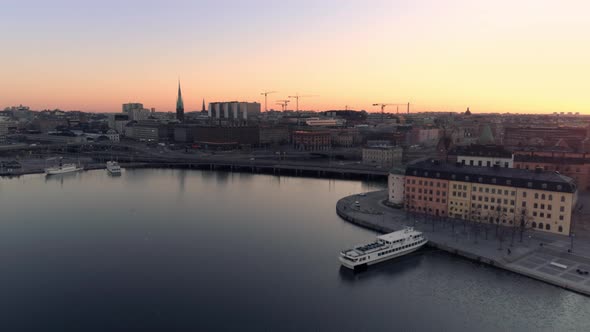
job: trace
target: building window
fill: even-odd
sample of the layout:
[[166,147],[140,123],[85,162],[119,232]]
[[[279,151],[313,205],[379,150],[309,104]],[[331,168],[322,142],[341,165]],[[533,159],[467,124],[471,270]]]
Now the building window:
[[552,205],[548,205],[547,208],[550,212],[552,209]]
[[561,196],[561,202],[565,202],[565,196]]
[[479,177],[478,180],[478,182],[482,183],[483,182],[483,178],[481,177]]
[[541,197],[542,200],[545,200],[546,198],[545,194],[542,194]]
[[542,186],[543,189],[547,189],[547,184],[545,183],[543,183]]
[[559,225],[558,230],[560,233],[563,232],[563,228],[564,227],[560,226]]
[[522,207],[526,207],[526,202],[523,201],[522,203]]
[[553,198],[551,194],[548,195],[548,200],[551,201],[552,201]]
[[538,199],[539,198],[539,194],[537,193],[535,193],[534,196],[535,199]]
[[549,223],[548,224],[547,222],[546,227],[545,229],[549,231],[551,230],[551,227]]
[[527,192],[525,191],[523,191],[523,196],[522,194],[523,198],[525,198],[527,197]]
[[564,216],[562,215],[560,215],[559,218],[560,221],[563,221],[564,220]]
[[533,183],[532,182],[528,182],[527,185],[530,189],[531,188],[533,187]]
[[539,229],[543,229],[543,225],[544,227],[543,223],[539,223],[538,226]]
[[536,203],[534,203],[534,208],[537,209],[538,208],[538,204]]
[[551,214],[548,213],[547,216],[548,219],[551,219]]

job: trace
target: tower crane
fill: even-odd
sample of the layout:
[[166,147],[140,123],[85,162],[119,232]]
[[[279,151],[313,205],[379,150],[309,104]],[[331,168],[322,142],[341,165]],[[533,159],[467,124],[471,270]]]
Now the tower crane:
[[301,95],[297,94],[293,96],[288,96],[288,98],[292,98],[296,100],[296,110],[298,113],[299,109],[299,100],[300,98],[317,97],[317,95]]
[[405,104],[393,103],[376,103],[372,105],[375,106],[380,106],[381,108],[381,120],[383,123],[384,119],[384,111],[387,106],[398,106],[397,111],[398,114],[399,112],[399,106],[407,106],[407,112],[409,115],[410,103]]
[[264,95],[265,99],[265,112],[268,112],[267,105],[267,97],[268,95],[273,93],[277,93],[277,91],[265,91],[260,94],[263,95]]
[[277,100],[277,104],[281,105],[282,106],[282,110],[283,112],[285,111],[287,106],[290,101],[290,100],[286,99],[288,100]]

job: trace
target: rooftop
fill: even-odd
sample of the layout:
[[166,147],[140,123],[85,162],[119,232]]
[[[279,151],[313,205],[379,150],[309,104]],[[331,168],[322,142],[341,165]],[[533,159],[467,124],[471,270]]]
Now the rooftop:
[[471,145],[469,146],[459,146],[454,149],[450,154],[454,155],[469,156],[491,157],[502,158],[511,158],[513,154],[502,146],[498,145]]
[[418,162],[407,167],[406,172],[406,176],[413,176],[479,183],[497,185],[503,185],[515,187],[562,192],[575,192],[577,189],[573,179],[556,172],[552,172],[509,168],[467,166],[458,164],[442,163],[432,159],[424,161]]

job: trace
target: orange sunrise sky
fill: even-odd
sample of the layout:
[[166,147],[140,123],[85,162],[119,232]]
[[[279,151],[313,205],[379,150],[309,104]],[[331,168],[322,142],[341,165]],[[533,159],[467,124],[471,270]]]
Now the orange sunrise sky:
[[0,46],[0,108],[21,104],[37,109],[54,108],[99,112],[120,112],[122,102],[140,102],[159,111],[174,111],[176,98],[177,80],[181,80],[186,111],[200,110],[202,101],[244,100],[264,102],[262,90],[280,91],[269,96],[269,107],[279,108],[275,101],[297,93],[318,95],[300,100],[300,109],[318,110],[351,108],[379,111],[372,103],[412,103],[412,111],[463,111],[468,106],[475,112],[577,112],[590,114],[589,80],[590,74],[590,2],[582,1],[304,1],[133,1],[105,1],[88,3],[77,1],[7,1],[2,10]]

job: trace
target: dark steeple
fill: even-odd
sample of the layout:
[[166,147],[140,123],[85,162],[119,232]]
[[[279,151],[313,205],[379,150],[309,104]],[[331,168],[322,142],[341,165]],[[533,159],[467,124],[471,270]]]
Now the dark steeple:
[[205,107],[205,101],[203,98],[202,108],[202,112],[206,112],[207,111]]
[[184,106],[182,98],[180,83],[180,81],[179,80],[178,90],[178,94],[176,108],[176,116],[177,120],[182,121],[184,121]]

